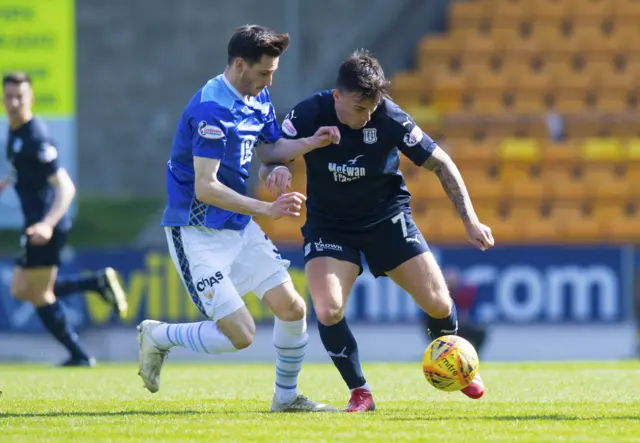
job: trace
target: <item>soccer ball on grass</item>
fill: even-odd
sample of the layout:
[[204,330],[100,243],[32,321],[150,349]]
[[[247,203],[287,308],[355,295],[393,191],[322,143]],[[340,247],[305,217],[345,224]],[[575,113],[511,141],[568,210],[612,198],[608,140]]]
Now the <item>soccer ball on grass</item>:
[[428,346],[423,355],[422,366],[424,375],[428,382],[437,389],[448,392],[461,390],[468,386],[474,378],[479,368],[479,359],[476,350],[468,341],[461,337],[450,335],[437,338]]

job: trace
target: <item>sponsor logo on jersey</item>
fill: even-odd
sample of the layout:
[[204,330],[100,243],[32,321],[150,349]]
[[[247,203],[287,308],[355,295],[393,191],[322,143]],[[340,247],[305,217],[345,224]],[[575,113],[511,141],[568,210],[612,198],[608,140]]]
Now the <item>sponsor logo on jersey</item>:
[[363,139],[364,143],[369,144],[373,144],[377,142],[377,129],[375,128],[366,128],[364,129],[363,130]]
[[213,290],[213,286],[217,284],[225,278],[221,271],[217,271],[216,273],[208,277],[203,278],[196,283],[196,287],[197,291],[202,293],[208,288]]
[[198,133],[202,138],[214,140],[221,139],[224,137],[224,132],[218,127],[213,125],[209,125],[206,121],[201,121],[198,125]]
[[328,170],[333,173],[334,181],[339,182],[349,182],[360,178],[366,175],[366,169],[357,165],[358,160],[365,155],[359,155],[351,159],[347,160],[344,164],[332,163],[328,163]]
[[423,138],[423,133],[421,129],[417,126],[415,126],[410,132],[405,135],[403,140],[406,146],[411,147],[416,146]]
[[297,135],[297,131],[290,118],[286,118],[283,122],[282,126],[282,130],[287,136],[294,137]]

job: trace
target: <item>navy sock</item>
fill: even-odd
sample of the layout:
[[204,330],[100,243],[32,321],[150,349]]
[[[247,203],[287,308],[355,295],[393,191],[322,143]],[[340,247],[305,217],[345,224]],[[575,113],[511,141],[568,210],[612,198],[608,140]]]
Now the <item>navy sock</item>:
[[37,314],[46,328],[70,353],[72,358],[77,359],[89,359],[89,355],[83,349],[79,342],[78,336],[71,324],[68,323],[63,306],[58,300],[52,304],[43,306],[36,308]]
[[63,297],[85,291],[99,291],[103,283],[103,278],[101,274],[92,272],[92,273],[62,277],[58,277],[55,282],[53,291],[56,297]]
[[458,323],[457,312],[455,304],[452,299],[452,307],[450,315],[448,317],[436,319],[428,315],[427,325],[428,323],[428,333],[432,340],[445,335],[457,335],[458,327]]
[[364,386],[366,383],[359,360],[357,343],[344,317],[339,323],[331,326],[326,326],[318,322],[318,327],[322,343],[332,359],[334,364],[340,373],[347,386],[352,390]]

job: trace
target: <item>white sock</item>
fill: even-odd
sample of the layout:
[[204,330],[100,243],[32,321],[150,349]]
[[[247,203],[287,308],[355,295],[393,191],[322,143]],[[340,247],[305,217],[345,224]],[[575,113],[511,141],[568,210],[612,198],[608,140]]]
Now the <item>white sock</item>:
[[216,324],[212,321],[204,321],[196,323],[189,323],[175,324],[163,323],[157,326],[152,332],[151,336],[160,348],[167,349],[175,346],[179,346],[185,348],[201,353],[217,354],[234,352],[237,350],[226,336],[218,330]]
[[302,366],[308,339],[306,318],[297,321],[289,322],[282,321],[276,317],[274,322],[273,337],[273,343],[276,349],[277,356],[276,365],[275,395],[278,402],[283,403],[287,402],[294,398],[297,394],[297,378]]

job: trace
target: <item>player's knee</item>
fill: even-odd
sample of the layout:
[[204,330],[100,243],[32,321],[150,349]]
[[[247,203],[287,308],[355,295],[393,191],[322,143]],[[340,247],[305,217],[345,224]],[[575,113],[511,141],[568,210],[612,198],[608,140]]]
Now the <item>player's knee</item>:
[[428,315],[434,318],[444,318],[450,315],[452,310],[452,300],[448,292],[445,287],[445,290],[434,294],[428,307],[427,312]]
[[298,295],[292,299],[289,305],[285,309],[281,309],[277,314],[277,316],[280,320],[288,322],[297,321],[303,319],[306,315],[306,305],[302,297]]
[[24,284],[17,282],[13,282],[11,286],[11,293],[13,297],[17,300],[24,301],[30,301],[30,297],[29,292]]
[[343,319],[344,315],[344,307],[333,299],[326,302],[317,303],[315,307],[316,314],[318,321],[322,324],[326,326],[330,326],[339,323]]

